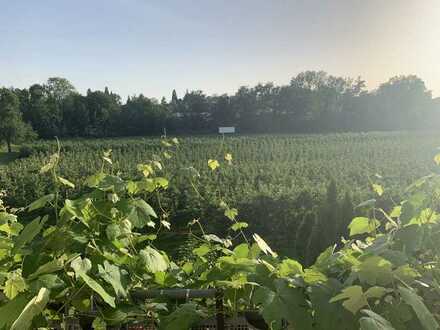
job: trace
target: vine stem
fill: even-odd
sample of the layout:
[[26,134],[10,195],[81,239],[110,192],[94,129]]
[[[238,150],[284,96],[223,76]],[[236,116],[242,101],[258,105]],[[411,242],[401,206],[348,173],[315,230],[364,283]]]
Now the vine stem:
[[58,225],[59,221],[58,209],[59,197],[59,186],[57,172],[57,168],[59,164],[60,155],[61,151],[61,146],[58,137],[55,137],[57,142],[57,147],[56,160],[51,170],[53,178],[55,190],[55,196],[54,209],[56,222]]

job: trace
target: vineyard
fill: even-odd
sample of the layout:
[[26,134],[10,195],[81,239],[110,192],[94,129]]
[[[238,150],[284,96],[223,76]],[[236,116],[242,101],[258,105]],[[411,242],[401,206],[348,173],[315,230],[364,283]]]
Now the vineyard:
[[[0,282],[0,329],[155,329],[164,330],[217,329],[208,322],[221,314],[223,328],[240,320],[245,329],[297,330],[354,329],[371,330],[416,329],[439,330],[440,273],[439,269],[440,175],[435,174],[440,165],[440,154],[429,156],[428,143],[434,143],[435,137],[399,135],[372,135],[363,137],[371,149],[365,149],[361,136],[271,137],[254,137],[217,141],[213,138],[193,139],[190,147],[184,145],[189,140],[104,141],[65,143],[63,151],[59,145],[42,144],[25,148],[30,157],[9,166],[6,173],[12,181],[14,168],[26,170],[15,174],[43,195],[37,199],[29,199],[24,207],[12,209],[6,201],[14,199],[13,191],[5,190],[0,199]],[[239,196],[232,188],[234,175],[244,174],[235,167],[247,166],[249,171],[261,164],[263,168],[254,169],[253,177],[241,178],[246,190],[253,186],[248,181],[264,174],[264,167],[278,162],[273,157],[285,155],[280,163],[286,171],[288,162],[300,164],[308,153],[306,148],[296,159],[293,149],[305,144],[313,154],[309,164],[322,165],[315,173],[324,180],[325,175],[334,175],[317,189],[312,189],[312,177],[308,177],[308,195],[314,197],[301,207],[314,214],[312,235],[331,233],[331,218],[322,229],[317,221],[331,215],[340,199],[336,181],[344,178],[342,169],[356,167],[353,161],[337,171],[338,157],[329,157],[336,140],[342,150],[356,150],[354,156],[364,160],[357,170],[373,168],[383,174],[356,178],[366,191],[352,189],[349,193],[372,198],[363,201],[351,210],[363,214],[348,220],[343,239],[331,242],[309,266],[285,256],[265,239],[265,233],[254,232],[253,218],[246,222],[241,211],[228,195]],[[186,228],[188,238],[184,253],[176,254],[175,247],[162,245],[178,229]],[[193,208],[185,216],[199,214],[183,226],[175,223],[180,206],[172,203],[179,193],[184,194],[187,207]],[[398,190],[399,169],[410,177],[425,167],[432,166],[433,172]],[[250,196],[275,191],[275,186],[263,181],[255,183]],[[222,300],[199,296],[189,300],[191,289],[201,292],[221,292]],[[372,155],[384,153],[390,151],[383,169],[371,159]],[[397,166],[403,154],[418,167]],[[203,154],[209,158],[191,165],[190,160]],[[426,158],[426,163],[418,163],[411,151]],[[182,296],[164,297],[163,292],[183,292]],[[266,218],[274,209],[266,208],[259,216]],[[212,226],[214,216],[221,220],[223,226]],[[133,171],[126,166],[140,156]],[[124,149],[131,145],[131,150],[124,163]],[[40,159],[39,169],[28,161]],[[305,194],[285,186],[288,193]],[[290,185],[298,178],[290,172]],[[324,166],[326,160],[333,159],[335,164]],[[308,238],[296,236],[293,243]],[[309,240],[307,249],[318,242]],[[273,196],[283,198],[283,190]],[[282,201],[274,198],[273,206]],[[87,175],[95,166],[97,171]],[[406,145],[398,142],[406,139]]]
[[[179,144],[169,151],[166,174],[173,178],[162,202],[169,212],[170,221],[179,232],[186,233],[186,222],[194,218],[203,218],[210,231],[221,233],[225,230],[222,211],[218,207],[219,199],[239,209],[241,217],[249,221],[250,230],[265,234],[266,239],[279,251],[309,265],[323,249],[346,233],[346,227],[354,215],[361,211],[354,207],[363,201],[374,197],[373,184],[377,183],[387,187],[386,196],[378,201],[385,208],[392,199],[399,200],[404,187],[418,177],[436,170],[432,160],[440,141],[440,134],[428,133],[369,133],[363,134],[300,135],[282,135],[226,137],[191,137],[179,139]],[[112,150],[112,171],[126,178],[137,176],[137,166],[161,151],[165,147],[159,138],[129,138],[123,139],[71,140],[61,141],[60,174],[75,183],[75,189],[61,189],[64,197],[73,197],[84,191],[84,178],[98,171],[102,165],[101,155],[103,151]],[[51,177],[39,175],[39,169],[49,156],[57,150],[57,143],[43,141],[20,147],[21,159],[2,169],[0,176],[0,187],[6,191],[6,202],[17,207],[28,205],[29,201],[47,194],[54,189]],[[225,153],[233,155],[232,166],[218,168],[218,176],[212,176],[206,164],[208,159],[223,159]],[[184,236],[171,240],[181,249]],[[152,205],[157,207],[155,200],[151,200]]]

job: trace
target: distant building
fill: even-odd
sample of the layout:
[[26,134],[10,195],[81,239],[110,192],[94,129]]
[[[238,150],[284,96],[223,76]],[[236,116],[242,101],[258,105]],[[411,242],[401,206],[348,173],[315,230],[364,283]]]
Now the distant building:
[[234,134],[235,132],[235,127],[219,127],[218,130],[219,134]]

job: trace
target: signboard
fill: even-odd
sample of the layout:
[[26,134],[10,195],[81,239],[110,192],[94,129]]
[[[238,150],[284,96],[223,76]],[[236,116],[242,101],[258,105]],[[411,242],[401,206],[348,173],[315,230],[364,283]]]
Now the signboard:
[[231,134],[235,133],[235,127],[219,127],[218,129],[220,134]]

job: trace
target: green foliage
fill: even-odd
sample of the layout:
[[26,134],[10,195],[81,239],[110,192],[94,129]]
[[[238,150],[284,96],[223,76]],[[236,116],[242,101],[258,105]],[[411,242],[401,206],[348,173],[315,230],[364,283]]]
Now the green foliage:
[[[218,288],[223,290],[226,314],[236,314],[248,309],[257,309],[271,329],[282,329],[284,320],[294,329],[325,329],[330,326],[345,329],[438,329],[440,289],[439,254],[437,243],[439,239],[440,176],[433,174],[412,185],[405,191],[401,202],[388,213],[377,204],[362,203],[367,210],[365,217],[356,217],[349,226],[352,238],[344,239],[322,252],[313,264],[303,265],[297,260],[284,257],[257,233],[248,236],[237,208],[231,207],[232,203],[217,199],[216,208],[226,225],[225,236],[207,231],[202,218],[196,218],[188,224],[193,242],[181,259],[173,258],[171,249],[161,249],[160,239],[167,236],[174,223],[168,221],[168,213],[162,202],[176,177],[167,178],[167,161],[156,154],[131,177],[121,176],[114,168],[116,162],[107,151],[100,170],[87,179],[88,188],[77,196],[61,197],[59,181],[60,155],[51,159],[43,172],[53,180],[52,196],[38,200],[25,210],[9,209],[0,202],[0,281],[2,296],[0,303],[0,325],[14,330],[45,326],[49,320],[63,317],[65,309],[75,316],[94,315],[93,328],[100,329],[109,324],[120,324],[140,317],[154,319],[162,329],[188,329],[201,319],[213,314],[214,303],[210,298],[190,302],[170,302],[159,299],[148,300],[142,304],[133,299],[132,292],[140,288]],[[330,184],[327,190],[326,207],[337,201],[335,185]],[[40,212],[42,216],[22,225],[17,221],[30,212]],[[220,165],[214,172],[203,161],[203,167],[211,176],[220,176],[225,166]],[[196,175],[190,175],[193,189],[199,193],[203,186]],[[322,213],[315,215],[311,234],[319,232]],[[170,153],[177,143],[166,140]],[[383,188],[382,199],[390,191]],[[156,199],[158,207],[153,206]]]
[[359,234],[371,233],[375,231],[380,224],[379,221],[375,220],[371,220],[365,217],[357,217],[352,220],[352,221],[348,227],[350,230],[350,236],[361,235]]
[[31,126],[24,122],[19,107],[19,99],[12,90],[4,88],[0,88],[0,143],[5,142],[8,148],[8,152],[12,151],[11,143],[18,143],[27,140],[32,140],[35,136]]
[[18,330],[27,329],[31,327],[32,321],[36,316],[41,314],[49,301],[50,297],[50,291],[45,288],[41,288],[36,296],[30,300],[26,306],[23,309],[18,317],[11,326],[10,330]]
[[[167,221],[180,231],[185,231],[187,220],[202,217],[209,231],[222,234],[228,225],[223,216],[225,209],[219,208],[219,198],[240,211],[239,222],[247,222],[249,227],[240,229],[246,232],[264,233],[264,239],[278,252],[295,258],[308,265],[312,263],[322,250],[343,236],[348,237],[347,225],[354,215],[362,216],[367,215],[368,208],[364,206],[353,209],[353,205],[372,198],[377,198],[377,205],[387,211],[391,205],[390,196],[400,196],[409,182],[429,171],[439,171],[433,160],[433,150],[438,144],[438,134],[418,133],[370,133],[366,134],[340,134],[297,136],[251,136],[229,137],[223,141],[221,149],[217,137],[183,137],[178,145],[168,140],[170,147],[166,147],[155,138],[67,140],[63,142],[58,177],[69,180],[76,188],[63,184],[59,178],[56,183],[60,188],[60,195],[71,200],[96,186],[86,183],[84,179],[96,180],[103,165],[102,153],[111,149],[112,165],[105,161],[104,166],[124,178],[138,179],[144,172],[138,170],[138,165],[142,163],[142,169],[152,168],[156,173],[136,184],[130,180],[128,193],[138,194],[142,191],[150,191],[159,186],[163,189],[161,205],[168,213]],[[51,166],[56,159],[51,162],[46,162],[46,158],[57,153],[57,144],[50,141],[41,141],[25,146],[26,152],[31,153],[30,157],[18,160],[3,168],[0,177],[0,186],[7,191],[6,202],[17,207],[27,206],[31,201],[52,193],[55,184],[52,178],[38,173],[43,165]],[[374,181],[387,189],[383,196],[378,196],[372,191],[369,177],[373,171],[381,174],[382,178]],[[220,165],[214,172],[207,165],[207,159],[217,159]],[[153,155],[161,157],[167,164],[161,171],[153,162],[157,160]],[[159,213],[160,208],[155,197],[144,200]],[[233,166],[224,157],[228,152],[233,156]],[[197,193],[191,185],[191,180],[195,183],[200,182]],[[26,215],[26,221],[32,220],[36,214]],[[108,179],[105,185],[118,184]],[[157,229],[160,224],[151,218]],[[216,194],[218,189],[222,190],[221,195]],[[310,249],[307,248],[311,236]]]

